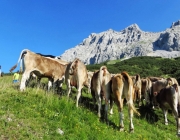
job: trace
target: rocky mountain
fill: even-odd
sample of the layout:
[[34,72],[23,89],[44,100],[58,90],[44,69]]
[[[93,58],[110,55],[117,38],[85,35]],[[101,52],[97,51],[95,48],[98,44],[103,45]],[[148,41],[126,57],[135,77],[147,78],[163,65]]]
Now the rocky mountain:
[[129,58],[137,56],[159,56],[168,58],[179,57],[180,55],[180,20],[176,21],[178,22],[173,22],[170,28],[168,28],[164,31],[160,32],[146,32],[141,30],[137,24],[133,24],[122,30],[118,32],[111,29],[108,30],[97,34],[98,33],[93,33],[91,34],[79,44],[73,48],[70,49],[65,51],[60,57],[65,60],[70,61],[71,61],[75,58],[79,58],[80,59],[86,64],[91,64],[100,63],[109,60],[114,60],[124,58]]

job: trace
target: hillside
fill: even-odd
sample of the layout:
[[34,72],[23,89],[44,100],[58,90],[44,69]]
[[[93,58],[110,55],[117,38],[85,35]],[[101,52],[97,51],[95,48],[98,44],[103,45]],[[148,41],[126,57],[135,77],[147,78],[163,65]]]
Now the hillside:
[[[68,101],[65,92],[65,86],[64,86],[62,95],[54,94],[50,92],[48,94],[45,90],[34,88],[29,88],[24,92],[18,91],[19,85],[12,85],[12,76],[5,76],[0,78],[0,121],[1,125],[0,130],[0,140],[14,140],[18,139],[27,140],[41,140],[39,139],[48,140],[62,139],[73,140],[117,140],[121,139],[132,140],[158,140],[170,140],[177,139],[176,134],[176,126],[175,121],[173,116],[170,111],[168,115],[169,124],[168,126],[164,125],[164,121],[161,109],[151,110],[142,107],[138,109],[141,114],[140,118],[134,115],[133,121],[135,129],[133,134],[129,133],[128,128],[129,123],[128,116],[127,106],[128,105],[124,104],[124,118],[125,128],[124,132],[119,132],[119,114],[115,105],[114,108],[114,114],[109,116],[109,122],[105,123],[103,119],[104,118],[98,119],[97,114],[97,105],[95,110],[93,107],[91,95],[87,93],[85,88],[80,101],[80,107],[78,108],[75,107],[75,96],[76,90],[74,89],[69,100]],[[104,108],[104,102],[103,105]]]
[[124,60],[108,61],[98,64],[87,65],[87,69],[91,71],[93,71],[99,69],[100,66],[105,65],[107,66],[108,70],[112,73],[118,73],[123,71],[127,71],[130,75],[134,75],[138,74],[142,77],[155,76],[168,78],[166,77],[173,77],[177,79],[180,84],[180,69],[179,71],[180,65],[180,57],[174,58],[169,59],[169,58],[154,57],[148,56],[140,56],[138,57],[134,57]]
[[157,32],[152,32],[142,31],[138,25],[137,24],[133,24],[124,29],[120,31],[115,31],[111,29],[108,30],[100,33],[92,33],[79,44],[73,48],[70,49],[65,51],[60,57],[65,60],[70,61],[72,61],[75,57],[79,58],[86,64],[96,64],[101,63],[108,60],[115,60],[125,58],[129,58],[139,56],[160,56],[166,58],[172,58],[180,56],[180,19],[179,21],[172,23],[171,27],[166,29],[165,31]]

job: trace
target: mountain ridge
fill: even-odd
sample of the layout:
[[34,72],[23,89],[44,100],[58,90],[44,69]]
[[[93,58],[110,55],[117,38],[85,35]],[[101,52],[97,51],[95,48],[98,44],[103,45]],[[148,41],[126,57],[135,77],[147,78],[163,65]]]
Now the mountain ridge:
[[150,32],[142,31],[136,23],[129,26],[120,31],[115,31],[112,29],[98,33],[92,33],[80,43],[73,48],[66,50],[61,56],[60,54],[60,58],[67,61],[71,61],[75,59],[73,58],[78,58],[82,60],[85,64],[94,64],[101,63],[108,60],[113,60],[125,58],[129,58],[139,56],[159,56],[169,58],[179,57],[180,55],[180,20],[177,21],[172,23],[172,25],[164,31],[158,32]]

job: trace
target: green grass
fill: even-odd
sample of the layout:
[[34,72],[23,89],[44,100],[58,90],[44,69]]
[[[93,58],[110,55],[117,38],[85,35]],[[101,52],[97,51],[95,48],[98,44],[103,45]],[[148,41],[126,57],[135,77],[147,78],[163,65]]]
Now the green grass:
[[118,60],[111,60],[107,61],[107,65],[111,65],[121,61],[120,59]]
[[[125,128],[124,132],[120,132],[118,124],[119,122],[119,118],[117,108],[114,104],[114,114],[109,116],[109,122],[105,123],[103,119],[99,119],[97,115],[97,106],[96,109],[93,108],[92,99],[90,94],[86,93],[86,89],[83,90],[82,98],[81,99],[79,108],[76,108],[75,103],[76,90],[74,88],[70,98],[68,101],[65,91],[65,85],[63,88],[63,95],[54,94],[50,92],[48,94],[45,90],[34,88],[29,88],[24,92],[20,92],[18,85],[12,85],[12,76],[5,76],[0,78],[0,125],[1,123],[0,132],[0,139],[5,140],[5,139],[14,140],[23,140],[28,139],[32,140],[37,140],[41,139],[46,140],[60,140],[58,139],[67,140],[117,140],[121,139],[126,140],[173,140],[177,139],[176,134],[176,126],[174,118],[170,112],[168,115],[169,125],[165,127],[162,111],[159,109],[152,111],[142,107],[138,110],[141,114],[140,118],[139,116],[134,115],[133,123],[135,128],[134,133],[129,133],[128,128],[129,124],[127,108],[125,103],[124,112],[125,118],[124,122],[125,124]],[[58,133],[58,129],[60,129],[65,133],[62,135]]]

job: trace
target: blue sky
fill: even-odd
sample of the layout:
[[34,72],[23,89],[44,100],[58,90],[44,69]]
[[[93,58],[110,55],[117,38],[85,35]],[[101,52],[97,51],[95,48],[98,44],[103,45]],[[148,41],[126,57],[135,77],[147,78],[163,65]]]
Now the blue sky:
[[[142,31],[157,32],[162,31],[170,27],[172,23],[180,19],[180,0],[0,0],[0,63],[3,72],[8,73],[10,68],[17,63],[20,53],[24,49],[28,49],[34,52],[59,56],[69,49],[74,47],[80,43],[92,33],[99,33],[111,29],[116,31],[120,31],[132,24],[136,23]],[[19,70],[19,67],[14,70]]]

